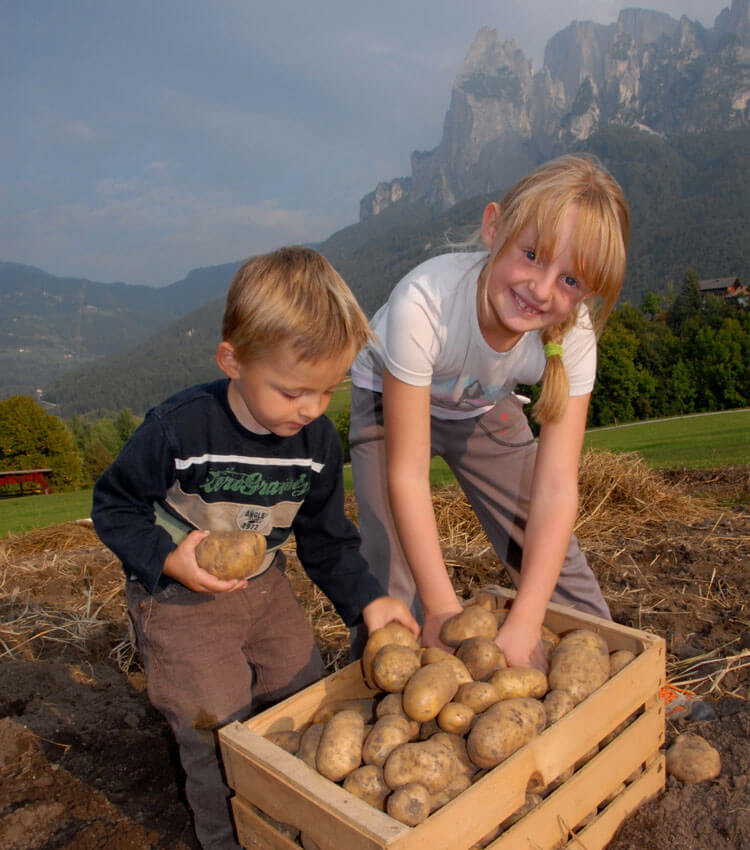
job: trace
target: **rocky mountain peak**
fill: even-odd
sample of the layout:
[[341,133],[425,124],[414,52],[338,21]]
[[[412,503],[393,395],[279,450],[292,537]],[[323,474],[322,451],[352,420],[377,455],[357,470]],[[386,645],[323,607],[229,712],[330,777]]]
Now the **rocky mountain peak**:
[[717,17],[715,21],[714,30],[718,37],[729,35],[735,36],[740,39],[747,39],[750,35],[750,0],[733,0],[730,8],[725,8]]
[[437,210],[444,210],[459,200],[507,186],[542,161],[572,148],[608,124],[623,125],[662,135],[736,129],[750,125],[750,0],[735,0],[718,15],[711,31],[683,15],[679,21],[664,13],[637,8],[622,9],[615,23],[604,25],[588,21],[574,21],[547,41],[542,69],[538,72],[513,40],[502,41],[495,28],[483,26],[472,43],[454,84],[440,144],[432,151],[412,153],[412,176],[383,184],[363,200],[361,217],[376,213],[398,198],[422,199]]
[[485,26],[479,32],[472,43],[456,79],[456,86],[461,86],[467,81],[479,74],[486,74],[488,70],[503,68],[511,69],[522,74],[530,76],[533,72],[533,65],[525,56],[521,50],[512,39],[502,42],[496,29]]

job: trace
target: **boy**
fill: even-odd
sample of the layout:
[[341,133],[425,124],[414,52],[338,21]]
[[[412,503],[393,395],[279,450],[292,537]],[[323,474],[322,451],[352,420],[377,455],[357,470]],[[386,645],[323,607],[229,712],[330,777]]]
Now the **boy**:
[[[217,850],[237,849],[214,730],[234,719],[242,720],[264,704],[284,698],[321,677],[324,669],[313,635],[285,577],[282,545],[293,532],[299,558],[310,578],[328,595],[347,626],[363,622],[370,631],[396,618],[417,633],[419,628],[402,602],[387,597],[360,554],[358,532],[343,514],[342,450],[335,429],[323,414],[334,390],[369,337],[368,323],[347,286],[323,257],[310,249],[291,247],[251,259],[238,270],[228,292],[217,362],[228,378],[184,390],[153,409],[94,488],[92,517],[98,534],[124,564],[129,615],[146,672],[149,700],[165,715],[177,739],[197,835],[202,847]],[[266,535],[267,553],[259,571],[249,580],[221,580],[198,567],[194,549],[209,530],[253,529]]]

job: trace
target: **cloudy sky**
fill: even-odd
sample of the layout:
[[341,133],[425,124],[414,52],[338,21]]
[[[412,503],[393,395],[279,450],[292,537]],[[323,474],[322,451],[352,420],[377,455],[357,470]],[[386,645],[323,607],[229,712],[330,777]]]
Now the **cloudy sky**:
[[[320,240],[358,219],[359,199],[381,181],[409,174],[411,151],[432,149],[439,143],[453,81],[479,28],[494,26],[502,39],[512,39],[539,67],[547,39],[575,19],[614,22],[620,9],[639,4],[605,0],[445,0],[306,0],[0,0],[0,259],[38,266],[53,274],[159,285],[179,280],[192,268],[232,261],[288,243]],[[646,0],[642,6],[700,21],[709,28],[728,0]]]

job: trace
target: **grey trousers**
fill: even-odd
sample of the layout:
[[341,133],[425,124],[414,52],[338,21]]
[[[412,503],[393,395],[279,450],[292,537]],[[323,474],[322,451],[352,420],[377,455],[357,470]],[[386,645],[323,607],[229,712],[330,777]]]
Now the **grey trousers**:
[[[520,402],[515,396],[509,396],[484,415],[471,419],[447,420],[431,417],[431,453],[444,459],[456,477],[496,553],[515,586],[519,585],[524,534],[537,447]],[[415,585],[396,533],[387,496],[383,418],[381,394],[352,386],[350,442],[354,486],[358,507],[363,556],[390,594],[403,600],[419,620],[422,614]],[[608,619],[611,615],[595,577],[573,535],[551,601]],[[356,654],[363,636],[352,635],[352,653]]]
[[149,701],[166,717],[178,743],[181,762],[186,774],[185,793],[193,813],[195,831],[203,850],[238,850],[229,803],[231,792],[224,780],[216,730],[232,720],[243,720],[263,706],[294,693],[323,676],[323,664],[310,627],[283,572],[284,556],[279,552],[276,563],[241,590],[216,595],[195,593],[176,583],[152,596],[139,582],[127,582],[126,592],[129,614],[136,641],[146,672]]

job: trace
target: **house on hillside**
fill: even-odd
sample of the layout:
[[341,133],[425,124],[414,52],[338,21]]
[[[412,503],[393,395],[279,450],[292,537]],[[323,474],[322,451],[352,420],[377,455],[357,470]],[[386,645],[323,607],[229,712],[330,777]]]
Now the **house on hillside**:
[[731,298],[748,297],[750,291],[747,286],[743,286],[738,277],[730,278],[707,279],[699,281],[699,290],[702,297],[711,294],[716,295],[722,298]]

